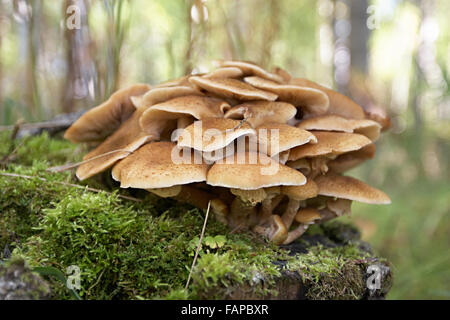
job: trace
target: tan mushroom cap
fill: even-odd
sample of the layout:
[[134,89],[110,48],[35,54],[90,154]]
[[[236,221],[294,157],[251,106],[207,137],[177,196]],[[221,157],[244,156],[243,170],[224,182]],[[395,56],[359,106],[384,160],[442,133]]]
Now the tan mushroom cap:
[[237,105],[225,113],[225,118],[238,119],[244,119],[255,128],[258,126],[263,124],[268,121],[276,123],[287,123],[291,119],[295,117],[297,110],[292,104],[281,102],[259,101],[255,101],[253,102],[249,102]]
[[311,133],[305,130],[294,127],[286,124],[272,123],[266,123],[257,128],[258,141],[260,149],[259,152],[264,148],[264,153],[267,153],[270,157],[291,149],[295,147],[309,143],[317,143],[317,138]]
[[146,108],[178,97],[187,96],[194,96],[192,95],[202,96],[202,93],[196,89],[189,86],[165,86],[163,87],[156,87],[147,92],[143,97],[135,98],[133,99],[135,104],[137,108]]
[[374,158],[376,150],[375,144],[370,144],[358,150],[343,154],[332,160],[326,163],[330,170],[336,173],[341,173],[351,169],[357,166],[363,162],[370,159]]
[[306,184],[298,186],[282,186],[281,189],[281,193],[282,193],[295,200],[299,200],[300,201],[316,197],[318,194],[319,189],[317,185],[313,180],[309,179],[308,179],[306,183]]
[[101,141],[113,132],[125,121],[131,116],[136,109],[131,100],[131,97],[141,95],[150,90],[150,86],[146,84],[136,84],[129,87],[119,90],[111,95],[109,99],[100,105],[84,113],[65,133],[64,137],[73,142],[86,142]]
[[249,75],[253,75],[280,83],[283,82],[283,77],[277,74],[271,73],[259,66],[251,62],[245,61],[221,60],[216,62],[222,67],[234,67],[239,68],[243,72],[245,76]]
[[224,68],[219,68],[206,74],[201,77],[206,78],[238,78],[243,76],[244,74],[242,70],[238,68],[234,67],[222,67]]
[[258,77],[253,76],[244,78],[244,81],[257,88],[277,94],[280,101],[287,102],[292,104],[297,107],[302,107],[305,113],[313,115],[319,115],[324,114],[327,112],[329,105],[329,97],[322,91],[314,88],[306,87],[302,87],[295,85],[283,84],[279,84],[275,82]]
[[246,152],[242,154],[236,154],[227,158],[221,163],[215,163],[208,172],[207,179],[207,184],[218,187],[234,188],[246,190],[252,190],[274,186],[289,185],[302,185],[306,183],[306,179],[304,175],[296,170],[280,164],[266,155],[250,152]]
[[371,204],[389,204],[392,202],[385,193],[375,188],[374,188],[359,180],[351,177],[338,175],[333,173],[329,173],[326,175],[320,176],[315,179],[315,181],[319,188],[319,195],[351,200]]
[[320,220],[321,218],[320,212],[316,209],[312,208],[304,208],[299,210],[295,218],[295,222],[302,224],[308,224],[316,220]]
[[203,89],[213,93],[222,97],[241,100],[247,101],[256,100],[265,100],[272,101],[276,100],[278,96],[274,93],[268,92],[255,88],[250,85],[235,79],[227,78],[223,78],[219,79],[215,78],[206,78],[195,76],[188,79],[192,83]]
[[329,99],[329,107],[327,113],[341,116],[345,118],[352,119],[364,119],[365,115],[364,111],[361,106],[360,106],[348,97],[338,92],[325,87],[318,84],[312,81],[306,79],[296,78],[292,78],[290,82],[291,84],[303,87],[308,87],[320,90],[326,93]]
[[140,125],[143,131],[149,133],[153,133],[155,122],[160,122],[166,120],[172,120],[179,119],[186,116],[191,116],[196,119],[211,118],[222,118],[225,111],[231,108],[228,103],[218,99],[201,96],[189,95],[187,96],[177,97],[161,103],[156,104],[148,108],[142,115],[140,119]]
[[307,130],[335,131],[341,132],[356,133],[364,135],[370,139],[370,140],[375,141],[379,138],[381,129],[381,125],[374,121],[366,119],[347,119],[339,116],[333,115],[326,115],[322,116],[306,119],[297,124],[297,127]]
[[121,188],[128,188],[130,187],[144,189],[164,188],[196,182],[205,181],[208,167],[206,164],[194,164],[193,154],[189,163],[177,163],[172,160],[172,153],[174,148],[177,148],[175,143],[168,142],[153,142],[143,146],[115,166],[112,171],[113,178],[121,182]]
[[324,155],[337,155],[357,150],[372,143],[368,138],[362,135],[358,134],[339,132],[335,132],[315,131],[314,134],[318,141],[316,144],[307,144],[291,149],[289,157],[290,162],[306,157],[312,157]]
[[242,123],[238,120],[219,118],[208,118],[195,122],[184,129],[178,139],[178,146],[192,148],[201,151],[210,152],[224,148],[232,142],[242,136],[256,136],[255,130],[246,123]]
[[79,180],[84,180],[97,174],[107,169],[119,160],[124,158],[144,144],[154,138],[153,137],[142,132],[139,125],[139,118],[143,111],[136,110],[132,116],[120,126],[118,130],[116,131],[97,147],[86,155],[83,159],[84,160],[94,159],[90,161],[82,164],[77,169],[76,174]]

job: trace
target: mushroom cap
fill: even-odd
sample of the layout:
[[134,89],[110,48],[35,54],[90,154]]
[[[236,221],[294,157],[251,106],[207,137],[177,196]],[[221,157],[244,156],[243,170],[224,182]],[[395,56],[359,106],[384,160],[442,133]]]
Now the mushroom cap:
[[178,139],[178,147],[187,147],[206,152],[210,152],[224,148],[232,142],[242,136],[256,136],[255,130],[248,125],[237,120],[220,118],[208,118],[195,122],[184,129]]
[[77,170],[76,174],[79,180],[84,180],[97,174],[107,169],[119,160],[124,158],[144,144],[154,138],[153,137],[142,132],[139,126],[139,119],[142,113],[140,110],[136,110],[133,115],[120,126],[119,129],[110,136],[93,150],[84,156],[83,160],[94,159],[80,165]]
[[335,132],[315,131],[314,134],[318,141],[316,144],[307,144],[290,149],[289,161],[294,161],[306,157],[313,157],[323,155],[339,155],[348,152],[360,149],[372,143],[368,138],[362,135],[358,134],[339,132]]
[[366,160],[374,158],[376,150],[376,146],[372,143],[358,150],[343,154],[332,160],[326,163],[330,170],[336,173],[341,173],[351,169],[357,166]]
[[161,87],[156,87],[147,92],[144,96],[134,100],[137,108],[146,108],[178,97],[187,96],[191,96],[195,95],[199,96],[203,95],[200,91],[192,87],[188,86],[165,86]]
[[249,75],[253,75],[273,81],[280,83],[284,81],[283,77],[277,74],[271,73],[259,66],[251,62],[245,61],[222,60],[221,62],[220,60],[216,63],[222,67],[234,67],[239,68],[243,72],[245,76]]
[[204,75],[201,77],[208,78],[238,78],[243,76],[244,74],[242,70],[236,67],[222,67],[224,68],[219,68]]
[[278,96],[276,94],[258,89],[250,85],[238,80],[229,78],[223,78],[219,79],[215,78],[206,78],[195,76],[188,79],[192,83],[203,89],[213,93],[222,97],[235,99],[248,101],[255,100],[265,100],[272,101],[276,100]]
[[281,189],[281,193],[282,193],[288,196],[289,198],[300,201],[316,197],[318,193],[319,189],[317,185],[313,180],[309,179],[308,179],[306,183],[306,184],[299,186],[282,186]]
[[206,164],[196,164],[191,153],[191,158],[189,163],[177,163],[172,160],[172,153],[174,148],[177,148],[175,143],[167,142],[153,142],[143,146],[115,166],[112,171],[113,178],[121,182],[121,187],[126,188],[131,187],[144,189],[165,188],[189,183],[205,181],[208,167]]
[[383,192],[375,188],[374,188],[359,180],[351,177],[339,175],[332,173],[328,173],[327,175],[319,176],[314,180],[319,188],[319,195],[351,200],[371,204],[390,204],[391,202],[390,198]]
[[321,218],[320,212],[316,209],[312,208],[303,208],[298,211],[298,212],[295,217],[295,221],[298,223],[303,224],[308,224],[316,220],[320,220]]
[[351,213],[351,208],[352,200],[344,199],[328,199],[326,204],[328,209],[329,210],[334,213],[338,216],[342,216],[345,214],[350,215]]
[[[234,154],[233,156],[225,158],[221,163],[217,162],[210,169],[207,176],[207,184],[212,186],[241,189],[246,190],[253,190],[257,189],[283,185],[302,185],[306,183],[306,179],[304,175],[296,170],[280,164],[266,155],[252,152],[246,152],[239,154]],[[270,169],[277,165],[276,172]],[[271,172],[267,175],[264,170]]]
[[268,121],[276,123],[286,123],[296,115],[297,109],[291,104],[283,102],[256,101],[236,105],[225,113],[225,118],[238,119],[244,119],[255,128],[258,126],[263,124]]
[[286,124],[274,123],[266,123],[257,128],[258,141],[260,148],[259,152],[261,152],[261,146],[264,148],[268,155],[273,156],[275,155],[291,149],[295,147],[309,143],[317,143],[316,137],[311,133],[305,130],[294,127]]
[[381,129],[381,125],[374,121],[366,119],[347,119],[339,116],[333,115],[325,115],[323,116],[315,117],[303,120],[297,124],[297,127],[307,130],[335,131],[341,132],[358,133],[364,135],[370,139],[370,140],[375,141],[379,138]]
[[174,120],[186,116],[191,116],[197,119],[210,118],[222,118],[224,114],[224,111],[230,108],[229,104],[221,100],[209,97],[190,95],[187,96],[177,97],[161,103],[156,104],[148,108],[142,115],[139,122],[141,127],[144,132],[152,132],[156,122],[160,122],[162,120]]
[[329,99],[329,107],[327,113],[341,116],[345,118],[352,119],[365,119],[365,114],[363,108],[356,103],[348,97],[338,92],[325,87],[318,84],[312,81],[306,79],[298,78],[292,78],[290,82],[291,84],[303,87],[308,87],[320,90],[326,93]]
[[125,121],[131,116],[136,109],[131,99],[134,96],[142,95],[146,92],[150,90],[150,86],[146,84],[136,84],[129,87],[121,89],[112,94],[110,98],[100,105],[86,112],[66,130],[64,137],[73,142],[85,142],[102,141],[113,132]]
[[302,107],[305,112],[306,113],[314,115],[320,115],[327,112],[329,105],[329,98],[323,91],[313,88],[287,84],[279,84],[275,82],[258,77],[253,76],[251,77],[245,77],[244,81],[257,88],[277,94],[280,101],[287,102],[292,104],[297,107]]

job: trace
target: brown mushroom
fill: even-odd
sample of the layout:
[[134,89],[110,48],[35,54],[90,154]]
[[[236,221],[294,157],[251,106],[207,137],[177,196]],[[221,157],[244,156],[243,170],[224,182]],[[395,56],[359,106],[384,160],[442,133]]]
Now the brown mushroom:
[[128,156],[142,145],[156,138],[151,135],[146,134],[140,130],[139,119],[142,113],[143,109],[141,110],[136,110],[131,117],[122,124],[117,131],[116,131],[103,142],[93,150],[83,157],[83,163],[79,166],[76,172],[78,179],[84,180],[104,171],[113,165],[119,160]]
[[106,101],[100,105],[86,112],[66,130],[64,137],[73,142],[98,142],[103,140],[116,130],[117,130],[122,123],[129,119],[136,109],[131,100],[131,96],[139,96],[150,90],[150,86],[146,84],[136,84],[117,91]]
[[255,128],[269,121],[275,123],[286,123],[295,117],[297,111],[295,107],[289,103],[281,102],[258,101],[254,101],[237,105],[226,112],[224,117],[227,118],[240,120],[244,120]]
[[209,117],[219,118],[223,117],[224,111],[231,107],[224,101],[208,97],[196,96],[192,96],[188,95],[171,99],[167,101],[154,105],[147,109],[142,115],[139,121],[141,127],[143,131],[154,136],[158,136],[167,123],[172,120],[178,120],[177,127],[183,129],[186,127],[196,119],[211,118]]
[[206,78],[194,76],[188,80],[192,83],[203,89],[213,93],[221,97],[236,99],[244,101],[259,100],[264,100],[273,101],[277,99],[277,95],[270,92],[265,91],[257,89],[250,85],[235,79],[227,78],[223,78],[219,79],[215,78]]
[[191,158],[189,163],[178,163],[173,160],[173,153],[178,151],[175,143],[167,142],[152,142],[141,147],[131,155],[115,165],[112,171],[113,178],[121,183],[121,188],[136,188],[145,189],[164,188],[196,182],[206,181],[207,164],[196,164],[194,160],[194,154],[190,154]]
[[306,79],[296,78],[291,78],[290,84],[299,86],[304,87],[308,87],[316,89],[326,93],[329,99],[329,107],[327,111],[328,114],[332,114],[344,117],[350,119],[364,119],[365,117],[364,110],[350,98],[340,93],[320,85],[312,81]]
[[357,179],[332,173],[328,173],[327,175],[317,177],[315,181],[320,190],[317,194],[325,196],[351,200],[371,204],[390,204],[391,201],[387,195],[382,191],[372,187]]
[[327,112],[329,105],[329,99],[327,95],[320,90],[308,87],[302,87],[294,85],[284,84],[279,84],[275,82],[258,77],[253,76],[244,78],[245,82],[257,88],[271,92],[277,95],[279,100],[281,101],[290,103],[297,107],[301,107],[303,112],[312,115],[321,115]]
[[280,83],[284,81],[282,76],[269,72],[257,65],[251,62],[245,61],[220,60],[216,63],[222,67],[233,67],[238,68],[242,71],[245,76],[252,75],[258,76],[262,78],[266,79]]
[[[323,174],[327,172],[328,170],[327,164],[330,159],[334,159],[338,156],[342,154],[360,149],[372,143],[368,138],[362,135],[350,133],[338,132],[314,131],[314,135],[317,139],[317,144],[307,144],[290,149],[289,161],[294,161],[305,158],[309,159],[310,163],[310,169],[311,177],[316,176],[319,172]],[[288,167],[290,164],[288,161],[287,163]]]

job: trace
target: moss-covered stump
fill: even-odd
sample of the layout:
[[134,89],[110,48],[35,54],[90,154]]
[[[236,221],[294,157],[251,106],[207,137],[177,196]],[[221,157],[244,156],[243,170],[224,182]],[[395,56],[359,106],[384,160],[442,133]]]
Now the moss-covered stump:
[[[80,287],[77,291],[82,299],[328,299],[360,299],[385,297],[392,279],[387,262],[373,256],[365,243],[359,241],[359,233],[354,227],[335,221],[319,226],[312,227],[300,241],[285,247],[277,247],[250,233],[235,233],[212,219],[208,221],[205,234],[189,287],[185,287],[205,216],[203,211],[167,200],[158,199],[143,191],[131,190],[119,190],[107,173],[102,177],[82,183],[103,190],[99,192],[76,188],[68,184],[80,184],[69,170],[61,173],[47,172],[49,167],[79,160],[84,152],[79,147],[45,134],[10,142],[8,134],[0,134],[0,190],[0,257],[4,264],[19,258],[25,260],[30,267],[53,268],[65,273],[71,265],[80,269]],[[46,277],[53,299],[73,299],[74,295],[58,277]],[[369,265],[380,265],[380,289],[369,290],[365,282],[371,274],[366,272]],[[142,199],[137,201],[120,198],[118,193]]]

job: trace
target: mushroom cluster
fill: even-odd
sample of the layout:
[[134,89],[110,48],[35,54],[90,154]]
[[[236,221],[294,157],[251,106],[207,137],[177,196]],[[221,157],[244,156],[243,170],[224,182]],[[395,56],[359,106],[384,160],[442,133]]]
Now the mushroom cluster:
[[98,143],[97,147],[87,154],[76,172],[78,179],[84,180],[110,168],[112,176],[124,188],[144,189],[161,197],[170,197],[206,210],[209,203],[214,217],[234,230],[247,229],[264,236],[276,244],[288,244],[301,236],[310,225],[349,214],[352,201],[376,204],[387,204],[391,201],[385,193],[342,173],[375,156],[375,142],[379,137],[386,119],[373,119],[358,105],[346,96],[305,79],[293,78],[284,70],[277,68],[270,72],[250,62],[238,61],[218,61],[218,69],[206,74],[190,75],[152,87],[145,84],[136,84],[116,92],[105,102],[87,112],[66,131],[65,137],[74,142]]

